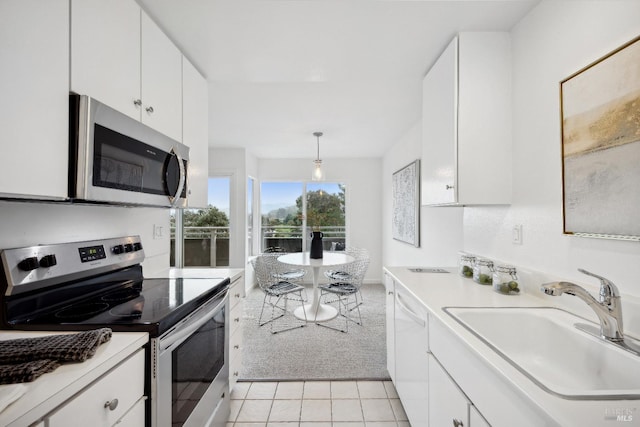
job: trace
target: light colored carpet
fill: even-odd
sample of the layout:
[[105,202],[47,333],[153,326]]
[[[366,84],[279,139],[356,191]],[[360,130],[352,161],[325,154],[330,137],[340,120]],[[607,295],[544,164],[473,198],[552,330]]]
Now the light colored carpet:
[[[240,380],[249,381],[282,380],[308,380],[389,379],[386,363],[385,300],[385,292],[383,284],[366,284],[361,287],[365,304],[360,307],[363,322],[362,326],[350,323],[348,332],[344,333],[316,325],[310,322],[305,327],[275,334],[270,334],[269,325],[258,326],[258,319],[264,295],[259,288],[253,289],[246,297],[244,307],[243,330],[244,334],[243,357]],[[338,318],[330,322],[340,322],[344,326],[344,321]],[[307,292],[310,297],[312,290],[308,288]]]

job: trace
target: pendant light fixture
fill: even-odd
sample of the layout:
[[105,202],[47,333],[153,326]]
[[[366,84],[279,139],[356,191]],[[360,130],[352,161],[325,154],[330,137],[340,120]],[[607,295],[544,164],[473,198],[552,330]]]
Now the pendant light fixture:
[[314,161],[314,167],[312,175],[312,181],[322,181],[324,178],[324,174],[322,168],[322,161],[319,156],[319,138],[324,134],[321,132],[314,132],[313,134],[317,139],[317,157]]

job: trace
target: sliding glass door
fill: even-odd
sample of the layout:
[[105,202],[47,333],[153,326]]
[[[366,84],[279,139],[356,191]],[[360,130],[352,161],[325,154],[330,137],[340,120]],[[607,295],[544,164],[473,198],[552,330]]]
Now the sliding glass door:
[[346,235],[345,210],[345,186],[339,183],[295,182],[262,182],[260,196],[261,226],[261,251],[294,252],[308,251],[310,243],[309,237],[311,230],[321,231],[324,235],[325,250],[344,250]]

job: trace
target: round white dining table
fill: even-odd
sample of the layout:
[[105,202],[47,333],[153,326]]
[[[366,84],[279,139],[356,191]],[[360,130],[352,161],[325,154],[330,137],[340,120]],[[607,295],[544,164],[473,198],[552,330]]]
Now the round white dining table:
[[298,307],[294,312],[294,315],[301,320],[309,320],[319,322],[330,320],[336,317],[338,313],[337,309],[329,305],[320,303],[320,291],[318,287],[320,272],[320,268],[337,266],[349,263],[355,260],[353,256],[340,252],[328,252],[324,251],[322,259],[311,259],[309,252],[305,252],[291,253],[278,257],[278,261],[285,264],[303,267],[311,267],[313,274],[313,296],[310,304],[304,305],[304,312],[302,307]]

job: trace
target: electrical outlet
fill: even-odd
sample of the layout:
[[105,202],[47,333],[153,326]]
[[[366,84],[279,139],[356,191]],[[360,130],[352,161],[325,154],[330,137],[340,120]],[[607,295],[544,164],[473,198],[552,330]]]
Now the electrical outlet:
[[523,237],[523,228],[521,224],[517,224],[513,226],[512,233],[512,244],[517,245],[522,245]]
[[153,239],[161,239],[163,236],[163,227],[159,225],[154,224],[153,227]]

